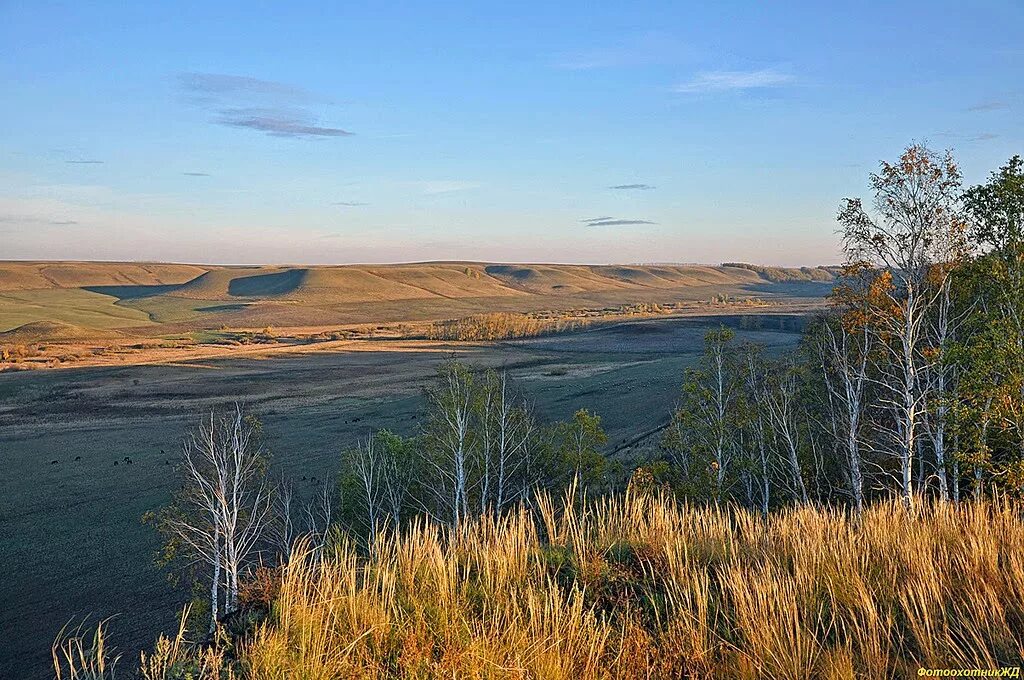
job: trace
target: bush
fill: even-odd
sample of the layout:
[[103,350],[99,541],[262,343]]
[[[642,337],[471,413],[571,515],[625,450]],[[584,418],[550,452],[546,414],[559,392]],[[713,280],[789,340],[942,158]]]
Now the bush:
[[579,328],[583,322],[577,319],[540,319],[525,314],[507,313],[488,313],[459,319],[436,322],[429,326],[426,334],[428,339],[437,340],[478,341],[488,341],[539,336],[546,334],[570,331]]
[[0,361],[14,363],[27,358],[33,357],[39,355],[38,351],[24,344],[16,344],[12,345],[0,346]]

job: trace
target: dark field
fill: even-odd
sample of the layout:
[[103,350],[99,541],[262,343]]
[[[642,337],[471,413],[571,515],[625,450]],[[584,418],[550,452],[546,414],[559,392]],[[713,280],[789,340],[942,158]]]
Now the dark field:
[[562,419],[583,406],[600,414],[614,451],[664,424],[675,401],[684,370],[700,351],[704,331],[723,322],[737,328],[738,339],[762,343],[778,351],[795,346],[801,323],[799,317],[781,315],[647,320],[610,325],[579,333],[487,345],[446,345],[422,342],[368,342],[364,351],[278,355],[267,359],[231,359],[183,364],[0,373],[0,559],[8,569],[0,621],[5,648],[0,649],[0,677],[47,677],[50,642],[70,617],[115,618],[110,625],[118,648],[133,666],[139,649],[150,645],[159,631],[173,627],[183,596],[152,563],[158,537],[139,521],[143,513],[165,504],[175,483],[174,467],[183,433],[209,408],[244,401],[264,422],[275,470],[292,476],[302,489],[337,472],[339,452],[372,430],[385,427],[407,434],[416,428],[422,387],[442,358],[454,348],[471,365],[507,366],[544,420]]

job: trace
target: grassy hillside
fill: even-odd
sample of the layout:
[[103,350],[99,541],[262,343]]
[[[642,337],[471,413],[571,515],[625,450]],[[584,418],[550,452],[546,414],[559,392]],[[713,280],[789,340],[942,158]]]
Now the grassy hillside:
[[57,322],[100,331],[119,328],[128,328],[152,325],[150,315],[142,310],[119,304],[116,297],[80,288],[43,288],[45,289],[0,291],[0,332],[35,322]]
[[76,288],[92,286],[144,286],[184,283],[203,273],[206,268],[190,265],[155,263],[58,262],[24,262],[0,261],[0,291]]
[[121,337],[117,331],[101,331],[93,329],[86,329],[73,325],[59,322],[47,321],[37,321],[24,324],[8,331],[0,332],[0,344],[29,344],[39,342],[41,338],[51,341],[68,342],[86,339]]
[[58,322],[88,329],[121,329],[135,335],[158,335],[222,327],[286,327],[449,319],[485,312],[528,312],[638,303],[672,303],[684,300],[708,300],[716,296],[821,297],[833,275],[825,269],[765,269],[748,265],[612,266],[529,264],[440,263],[301,267],[271,266],[236,267],[130,263],[40,263],[0,262],[0,332],[35,322]]
[[541,496],[534,511],[523,510],[499,520],[484,518],[456,532],[419,522],[400,537],[382,534],[368,559],[345,540],[323,561],[306,555],[276,573],[265,571],[245,592],[249,616],[267,617],[250,632],[235,661],[225,652],[194,652],[184,645],[162,644],[148,668],[235,667],[239,678],[373,678],[418,677],[578,679],[587,678],[868,678],[917,677],[919,668],[997,669],[1019,665],[1024,649],[1019,632],[1024,616],[1024,527],[1018,507],[997,504],[933,505],[910,514],[896,502],[877,504],[856,520],[841,512],[807,506],[761,517],[743,510],[689,507],[636,486],[628,495],[602,500],[584,512]]

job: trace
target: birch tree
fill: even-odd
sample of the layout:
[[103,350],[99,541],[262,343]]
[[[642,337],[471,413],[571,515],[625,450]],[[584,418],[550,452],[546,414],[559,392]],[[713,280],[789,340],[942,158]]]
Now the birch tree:
[[952,274],[939,273],[948,265],[937,265],[934,271],[941,278],[932,311],[928,346],[924,356],[927,369],[924,376],[928,397],[928,407],[924,415],[925,430],[930,441],[935,460],[935,475],[938,482],[940,500],[948,500],[950,496],[947,468],[950,461],[949,436],[951,409],[958,399],[957,381],[958,369],[954,353],[949,352],[951,345],[955,343],[960,317],[953,305],[952,286]]
[[865,414],[867,393],[870,383],[870,360],[874,344],[872,329],[872,314],[879,305],[875,302],[888,288],[888,275],[879,278],[877,271],[860,263],[845,267],[831,297],[833,313],[825,317],[817,327],[814,341],[826,395],[830,428],[843,454],[847,485],[851,499],[858,514],[864,510],[864,469],[862,431]]
[[366,534],[367,544],[372,551],[376,536],[380,526],[379,520],[384,497],[384,462],[382,453],[377,447],[375,437],[369,436],[350,453],[351,466],[357,479],[366,523]]
[[258,421],[245,415],[241,405],[236,405],[229,413],[219,418],[212,411],[185,440],[179,471],[182,476],[182,485],[173,504],[158,517],[158,527],[172,543],[183,548],[194,562],[205,564],[209,570],[210,631],[214,630],[219,619],[238,610],[239,578],[255,558],[272,517],[272,492],[266,476],[266,457],[260,444],[260,427]]
[[796,367],[789,363],[779,363],[769,375],[763,402],[775,435],[775,439],[781,451],[789,487],[796,500],[806,504],[809,499],[799,459],[801,432],[799,417],[799,398]]
[[307,503],[304,510],[305,522],[305,535],[308,539],[311,552],[316,556],[322,556],[328,544],[334,519],[334,499],[337,489],[330,481],[324,480],[318,484],[316,489]]
[[879,366],[885,393],[883,398],[891,413],[892,430],[888,434],[889,443],[897,460],[899,493],[909,507],[913,497],[913,465],[918,446],[920,418],[923,405],[921,344],[925,329],[926,313],[935,298],[927,279],[941,254],[950,232],[957,228],[960,173],[949,152],[941,156],[921,145],[915,144],[907,148],[896,163],[882,162],[880,172],[871,175],[874,215],[869,214],[859,199],[845,199],[837,216],[843,232],[844,248],[849,264],[868,263],[883,268],[894,278],[889,300],[893,313],[876,315],[880,325],[877,331],[889,341],[881,344],[887,355]]
[[348,454],[348,464],[359,491],[359,506],[367,534],[367,544],[372,548],[377,534],[386,528],[396,532],[401,528],[401,521],[406,502],[409,487],[416,469],[408,450],[409,446],[402,438],[386,430],[382,430],[367,438]]
[[240,574],[255,556],[271,515],[272,491],[267,479],[266,458],[258,440],[259,422],[246,417],[240,404],[236,404],[232,413],[222,419],[220,427],[222,440],[218,447],[217,465],[226,479],[223,496],[219,498],[224,544],[225,569],[227,573],[227,614],[237,610]]
[[749,344],[744,347],[742,355],[743,384],[746,409],[745,425],[750,434],[748,438],[751,467],[756,474],[760,509],[763,514],[767,514],[771,503],[771,475],[769,462],[771,442],[769,417],[765,402],[767,376],[760,346]]
[[531,452],[531,441],[536,428],[527,405],[518,395],[507,372],[503,370],[499,372],[491,370],[485,374],[480,402],[479,425],[483,464],[483,477],[480,496],[480,512],[492,510],[500,513],[506,505],[522,495],[520,487],[525,483],[524,475]]
[[415,443],[406,440],[386,430],[381,430],[376,436],[383,461],[382,465],[383,483],[383,505],[393,532],[397,532],[401,527],[401,522],[407,503],[410,487],[417,470],[412,449]]
[[710,474],[713,485],[713,495],[716,500],[721,499],[726,490],[731,467],[735,454],[735,447],[733,439],[737,385],[734,368],[731,362],[731,343],[735,332],[723,326],[705,333],[704,353],[700,368],[690,373],[690,378],[684,386],[684,407],[695,436],[710,457]]
[[296,524],[295,486],[290,479],[281,478],[276,485],[273,497],[273,507],[272,518],[268,529],[269,539],[277,552],[280,563],[287,564],[290,560],[293,548],[300,533]]
[[426,392],[431,414],[426,440],[428,451],[425,467],[433,482],[425,487],[433,497],[440,515],[454,527],[458,529],[470,514],[470,479],[473,473],[472,448],[474,444],[472,428],[473,408],[473,377],[467,368],[451,358],[439,368],[436,383]]

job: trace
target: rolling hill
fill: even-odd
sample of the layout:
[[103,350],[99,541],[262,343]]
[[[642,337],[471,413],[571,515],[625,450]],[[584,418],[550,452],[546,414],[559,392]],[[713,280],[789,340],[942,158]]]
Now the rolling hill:
[[720,295],[768,298],[818,298],[826,292],[835,272],[829,268],[784,269],[742,264],[717,265],[584,265],[441,262],[388,265],[303,266],[214,266],[164,263],[0,262],[0,332],[43,321],[77,327],[76,335],[115,330],[134,335],[150,335],[229,326],[243,328],[308,326],[443,319],[488,311],[524,312],[589,308],[642,302],[663,303],[708,299]]
[[190,265],[150,263],[64,262],[0,262],[0,291],[81,288],[93,286],[142,286],[184,283],[202,274],[206,268]]

